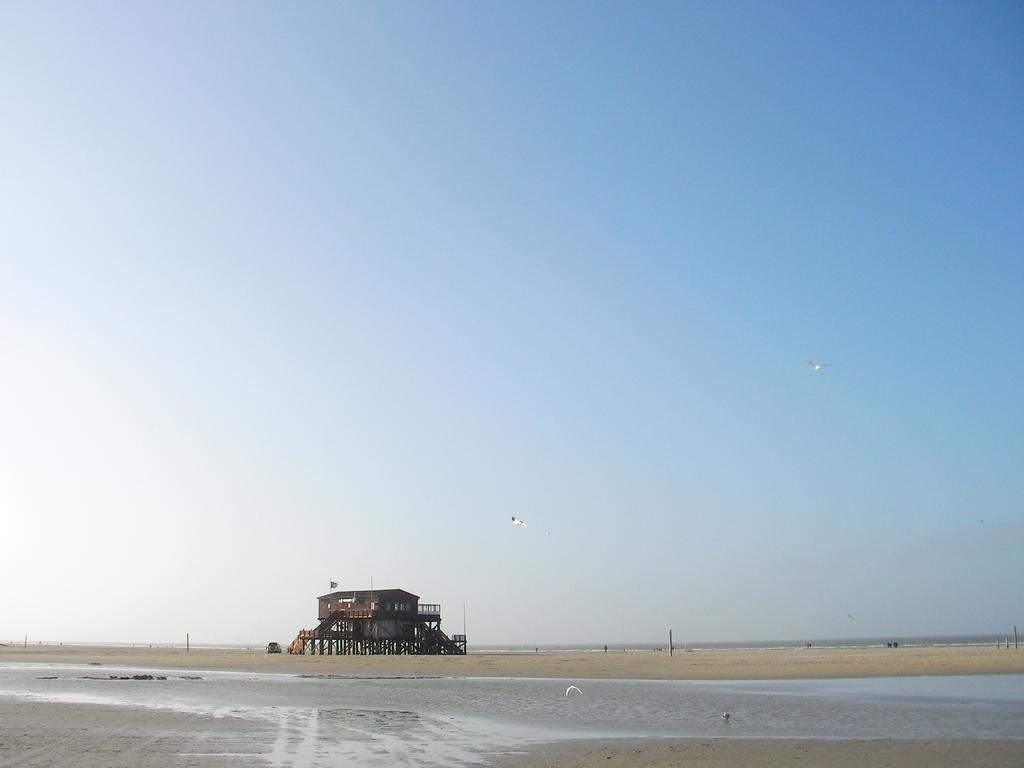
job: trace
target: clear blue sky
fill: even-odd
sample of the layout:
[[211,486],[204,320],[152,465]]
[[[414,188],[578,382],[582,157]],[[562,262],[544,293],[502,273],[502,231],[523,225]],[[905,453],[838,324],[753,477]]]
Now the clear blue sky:
[[[464,601],[471,643],[623,641],[736,639],[1000,632],[1021,623],[1020,568],[1024,551],[1024,11],[1019,3],[288,3],[7,3],[0,17],[0,639],[117,640],[286,641],[315,620],[315,600],[333,578],[346,587],[403,587],[444,606],[447,630],[461,632]],[[808,358],[834,364],[815,373]]]

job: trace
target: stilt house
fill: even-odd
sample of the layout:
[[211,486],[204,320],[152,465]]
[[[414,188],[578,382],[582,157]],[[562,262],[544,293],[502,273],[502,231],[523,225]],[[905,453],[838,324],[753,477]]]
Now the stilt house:
[[289,648],[290,652],[321,655],[380,654],[466,654],[466,635],[447,636],[441,629],[441,606],[437,604],[419,604],[419,596],[400,589],[381,590],[341,590],[317,597],[319,626],[310,630],[302,630]]

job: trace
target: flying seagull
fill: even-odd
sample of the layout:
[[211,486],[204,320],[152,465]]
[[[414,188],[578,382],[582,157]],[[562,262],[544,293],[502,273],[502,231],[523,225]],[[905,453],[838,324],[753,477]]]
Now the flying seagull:
[[517,525],[527,528],[527,524],[523,520],[516,517],[512,515],[512,524]]
[[850,621],[854,621],[855,620],[853,615],[852,614],[848,614],[848,617]]
[[566,697],[569,697],[571,692],[575,691],[578,694],[582,695],[582,691],[575,685],[572,685],[567,688],[565,693]]
[[831,367],[832,364],[813,361],[814,360],[807,360],[808,364],[816,371],[822,370],[825,367]]

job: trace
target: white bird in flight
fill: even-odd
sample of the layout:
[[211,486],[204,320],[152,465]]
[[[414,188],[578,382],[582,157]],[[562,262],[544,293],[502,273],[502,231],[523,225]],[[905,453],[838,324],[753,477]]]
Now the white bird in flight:
[[808,364],[816,371],[822,370],[825,367],[831,367],[832,364],[826,363],[817,362],[812,360],[807,360]]
[[516,517],[512,515],[512,524],[517,525],[527,528],[527,524],[523,520]]
[[566,697],[569,697],[571,692],[575,691],[578,694],[582,695],[582,691],[575,685],[572,685],[567,688],[565,693]]

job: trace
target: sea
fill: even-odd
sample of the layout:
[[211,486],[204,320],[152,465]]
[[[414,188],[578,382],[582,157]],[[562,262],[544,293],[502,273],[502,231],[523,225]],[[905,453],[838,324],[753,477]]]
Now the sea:
[[[790,639],[783,640],[733,641],[689,641],[676,637],[673,643],[674,650],[766,650],[808,647],[851,648],[885,647],[894,642],[906,647],[989,646],[1014,642],[1013,634],[983,634],[924,636],[904,636]],[[668,638],[661,642],[636,642],[565,644],[509,644],[469,645],[469,651],[478,653],[577,652],[628,651],[669,651]]]
[[[173,746],[175,756],[201,764],[315,768],[397,765],[419,766],[490,765],[499,757],[547,742],[594,738],[923,739],[937,738],[1024,739],[1024,674],[816,680],[704,681],[508,679],[460,677],[352,678],[269,673],[134,669],[129,667],[0,663],[0,709],[35,702],[75,705],[85,734],[92,714],[121,712],[135,739]],[[130,676],[142,673],[167,679],[133,680]],[[565,695],[570,683],[582,691]]]
[[[894,635],[882,637],[811,638],[778,640],[710,641],[690,641],[677,636],[673,644],[674,650],[768,650],[806,647],[845,648],[883,647],[894,642],[906,647],[979,646],[992,646],[1014,642],[1013,633],[988,633],[984,634],[917,636]],[[668,637],[662,642],[643,642],[539,643],[468,644],[468,652],[484,654],[499,653],[527,653],[592,652],[615,651],[669,651]],[[179,640],[107,641],[59,641],[33,638],[27,645],[63,645],[123,648],[182,648],[186,645]],[[223,643],[195,642],[190,645],[195,648],[242,650],[263,650],[267,644],[262,640],[247,643],[233,642]],[[22,645],[22,640],[11,640],[3,644],[13,646]]]

